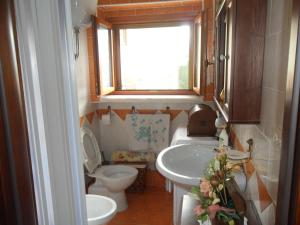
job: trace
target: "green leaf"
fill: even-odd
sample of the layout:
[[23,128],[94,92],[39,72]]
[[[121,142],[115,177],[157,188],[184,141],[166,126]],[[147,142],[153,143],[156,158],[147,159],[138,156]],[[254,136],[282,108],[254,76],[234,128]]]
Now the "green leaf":
[[192,198],[197,200],[200,201],[200,197],[198,196],[199,195],[191,192],[189,192],[188,195]]
[[199,215],[197,219],[201,221],[202,222],[204,222],[208,220],[209,219],[208,214],[206,211],[204,214],[203,212],[200,216]]
[[195,186],[194,185],[191,189],[191,192],[194,193],[199,193],[200,192],[199,187]]
[[240,218],[240,216],[235,212],[227,212],[225,213],[233,219],[235,219],[239,220]]
[[219,211],[217,214],[217,218],[222,221],[226,223],[230,221],[232,219],[226,215],[223,211]]

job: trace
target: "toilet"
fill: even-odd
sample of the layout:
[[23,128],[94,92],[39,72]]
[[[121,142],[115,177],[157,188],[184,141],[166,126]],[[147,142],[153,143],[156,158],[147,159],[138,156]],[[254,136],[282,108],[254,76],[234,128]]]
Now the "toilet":
[[95,137],[93,133],[90,129],[86,128],[81,128],[81,141],[83,150],[84,158],[84,164],[87,171],[87,175],[96,179],[95,183],[90,186],[88,192],[90,194],[106,196],[112,198],[117,204],[117,211],[124,211],[128,206],[126,197],[125,193],[125,189],[129,187],[135,180],[139,171],[135,168],[130,166],[122,165],[102,165],[102,159],[100,150],[97,142]]

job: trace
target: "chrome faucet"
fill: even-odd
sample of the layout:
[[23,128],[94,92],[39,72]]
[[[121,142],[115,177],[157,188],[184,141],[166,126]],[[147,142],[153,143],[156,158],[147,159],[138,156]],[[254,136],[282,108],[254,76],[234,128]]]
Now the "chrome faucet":
[[252,159],[252,154],[254,147],[254,143],[253,139],[248,139],[247,142],[249,146],[248,151],[250,155],[249,154],[249,159]]

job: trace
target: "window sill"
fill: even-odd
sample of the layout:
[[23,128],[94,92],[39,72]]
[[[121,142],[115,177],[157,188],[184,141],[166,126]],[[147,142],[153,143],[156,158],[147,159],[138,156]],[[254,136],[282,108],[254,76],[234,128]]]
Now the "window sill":
[[94,102],[97,103],[118,103],[116,102],[125,103],[193,103],[195,104],[203,102],[203,98],[202,96],[190,95],[109,95],[105,96],[102,96],[99,102]]
[[116,90],[112,92],[111,91],[110,95],[197,95],[197,93],[193,90]]

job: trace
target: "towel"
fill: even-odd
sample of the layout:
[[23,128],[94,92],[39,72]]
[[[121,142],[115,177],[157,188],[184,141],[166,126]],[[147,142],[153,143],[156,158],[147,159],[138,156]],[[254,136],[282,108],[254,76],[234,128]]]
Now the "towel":
[[128,136],[128,143],[130,150],[139,151],[146,151],[144,150],[158,152],[165,148],[169,146],[169,133],[170,119],[170,115],[166,114],[157,114],[153,115],[149,114],[127,114],[125,120]]
[[170,115],[168,114],[153,114],[151,118],[151,140],[150,145],[151,149],[155,152],[159,152],[165,148],[167,148],[169,145],[169,133],[170,119]]
[[138,151],[143,150],[147,150],[150,148],[151,136],[150,115],[131,114],[127,114],[126,117],[125,121],[128,135],[128,142],[130,150]]

